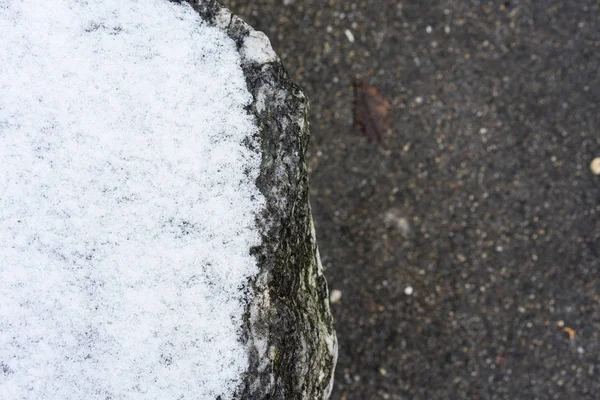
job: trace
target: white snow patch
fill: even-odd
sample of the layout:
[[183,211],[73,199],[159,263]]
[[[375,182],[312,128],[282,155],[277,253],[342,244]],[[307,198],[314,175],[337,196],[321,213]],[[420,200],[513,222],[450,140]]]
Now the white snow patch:
[[260,168],[260,155],[249,151],[242,142],[258,130],[243,108],[251,102],[234,43],[222,31],[205,25],[191,7],[162,0],[35,1],[31,0],[0,0],[0,399],[60,400],[80,399],[200,399],[231,398],[248,361],[245,347],[238,341],[244,308],[242,287],[257,271],[255,260],[248,249],[261,241],[254,219],[264,201],[254,184]]

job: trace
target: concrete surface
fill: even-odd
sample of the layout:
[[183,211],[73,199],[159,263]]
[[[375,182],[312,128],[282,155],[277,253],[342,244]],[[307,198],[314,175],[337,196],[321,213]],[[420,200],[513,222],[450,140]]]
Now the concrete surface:
[[[312,103],[312,142],[307,160],[311,170],[312,200],[320,247],[331,290],[338,290],[333,308],[341,348],[332,399],[600,399],[600,177],[593,174],[589,164],[600,155],[600,8],[596,0],[446,1],[226,0],[222,2],[268,35],[293,78],[303,86]],[[352,81],[358,76],[379,87],[392,105],[392,131],[384,137],[389,149],[384,150],[352,127]]]

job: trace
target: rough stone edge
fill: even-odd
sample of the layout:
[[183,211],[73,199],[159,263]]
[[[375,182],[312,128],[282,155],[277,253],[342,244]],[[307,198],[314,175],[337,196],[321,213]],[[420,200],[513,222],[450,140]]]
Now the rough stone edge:
[[[252,29],[249,25],[213,0],[185,0],[209,23],[225,31],[235,43],[242,58],[242,66],[253,101],[248,110],[255,116],[260,132],[261,149],[263,157],[257,185],[267,200],[266,210],[258,220],[263,239],[262,244],[253,250],[259,262],[259,274],[251,284],[253,298],[247,307],[243,339],[250,350],[250,366],[242,385],[235,394],[238,399],[329,399],[333,384],[333,376],[337,359],[337,342],[328,300],[328,291],[316,242],[316,236],[309,203],[308,178],[305,157],[309,136],[308,116],[309,108],[308,100],[299,87],[291,81],[265,34]],[[296,242],[290,240],[304,237]]]

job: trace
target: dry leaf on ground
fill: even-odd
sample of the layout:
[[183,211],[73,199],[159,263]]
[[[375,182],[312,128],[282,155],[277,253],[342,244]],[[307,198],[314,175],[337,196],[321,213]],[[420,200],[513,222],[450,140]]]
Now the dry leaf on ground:
[[390,104],[382,95],[376,87],[369,85],[365,81],[356,80],[355,85],[355,126],[360,127],[369,139],[377,141],[383,145],[383,136],[390,128],[390,118],[389,114]]

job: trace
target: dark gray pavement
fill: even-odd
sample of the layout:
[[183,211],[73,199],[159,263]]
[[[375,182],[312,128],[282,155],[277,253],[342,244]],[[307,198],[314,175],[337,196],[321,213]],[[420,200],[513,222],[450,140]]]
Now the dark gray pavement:
[[[304,88],[312,103],[312,143],[307,161],[311,171],[312,199],[319,243],[331,290],[341,290],[341,300],[332,306],[339,338],[339,361],[332,399],[600,399],[600,176],[594,176],[588,165],[600,152],[600,5],[597,0],[563,1],[439,1],[223,0],[224,4],[268,35],[292,76]],[[378,87],[392,106],[392,131],[385,135],[386,151],[352,127],[352,82],[357,76]]]

